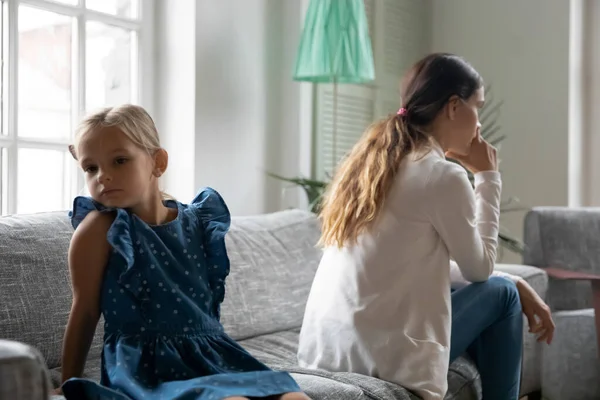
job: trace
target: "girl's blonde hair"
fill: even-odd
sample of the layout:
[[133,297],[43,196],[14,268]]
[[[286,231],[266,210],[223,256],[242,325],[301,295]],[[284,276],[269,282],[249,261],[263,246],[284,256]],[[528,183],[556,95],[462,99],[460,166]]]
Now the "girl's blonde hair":
[[[125,104],[120,106],[103,108],[89,114],[79,123],[75,132],[75,137],[74,144],[69,146],[69,149],[74,158],[77,159],[77,145],[84,135],[98,128],[116,127],[128,137],[133,143],[146,151],[149,155],[153,155],[162,148],[160,142],[159,134],[153,120],[146,110],[141,106],[130,104]],[[161,192],[163,199],[173,199],[170,195]]]
[[158,132],[152,119],[145,109],[140,106],[129,104],[125,104],[115,107],[109,107],[103,108],[84,117],[78,126],[75,132],[75,144],[70,147],[71,153],[76,157],[77,144],[82,136],[98,128],[117,127],[135,144],[141,148],[145,149],[149,154],[153,154],[161,148]]
[[359,236],[369,229],[381,211],[402,161],[409,154],[425,153],[431,146],[431,139],[427,129],[453,95],[467,101],[483,84],[479,75],[466,61],[455,55],[444,53],[436,53],[427,56],[415,64],[402,80],[401,94],[404,104],[400,112],[371,125],[338,168],[324,195],[319,215],[322,223],[322,234],[319,245],[341,247],[347,244],[355,244]]

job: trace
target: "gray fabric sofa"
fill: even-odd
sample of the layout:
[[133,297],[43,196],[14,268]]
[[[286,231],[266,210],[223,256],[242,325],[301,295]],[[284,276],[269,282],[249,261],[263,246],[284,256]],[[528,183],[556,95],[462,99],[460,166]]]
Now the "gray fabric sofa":
[[[310,285],[320,258],[320,251],[315,247],[319,234],[319,225],[314,215],[300,210],[289,210],[266,215],[234,218],[227,242],[232,268],[227,283],[227,296],[222,308],[222,320],[227,332],[254,355],[274,368],[291,371],[301,386],[312,399],[359,400],[417,399],[402,387],[373,378],[350,373],[331,373],[297,368],[295,355],[299,330]],[[57,385],[60,374],[60,357],[63,334],[70,307],[71,295],[66,256],[72,230],[66,212],[0,217],[0,338],[8,341],[0,341],[0,399],[45,399],[46,384]],[[449,387],[447,399],[468,400],[481,399],[480,381],[476,367],[469,358],[461,358],[452,364],[448,375]],[[532,336],[525,332],[522,394],[539,391],[541,387],[540,366],[542,349]],[[527,266],[500,264],[499,269],[525,277],[542,296],[546,296],[548,277],[541,269]],[[99,380],[102,326],[100,322],[86,365],[85,375]],[[398,360],[398,368],[411,368]],[[540,238],[529,235],[528,240],[536,241]]]

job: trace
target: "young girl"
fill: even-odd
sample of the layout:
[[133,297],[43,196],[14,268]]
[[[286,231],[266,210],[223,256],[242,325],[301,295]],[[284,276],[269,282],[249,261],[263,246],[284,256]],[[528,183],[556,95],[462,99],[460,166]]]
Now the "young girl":
[[[485,400],[518,398],[522,343],[522,310],[528,318],[531,332],[539,334],[539,340],[551,341],[554,327],[548,308],[524,280],[494,271],[499,221],[501,178],[497,170],[496,150],[482,139],[479,132],[478,109],[484,104],[484,92],[481,78],[473,68],[459,57],[448,54],[432,54],[417,63],[403,80],[402,97],[404,104],[398,113],[371,126],[334,175],[322,208],[322,240],[325,250],[310,293],[300,338],[298,357],[301,366],[336,371],[350,371],[378,377],[404,386],[426,400],[445,398],[449,362],[468,351],[479,369]],[[466,171],[460,166],[445,159],[447,154],[475,174],[475,190],[470,184]],[[451,282],[465,281],[478,282],[451,292]]]
[[[230,224],[230,214],[221,196],[212,189],[202,189],[189,205],[170,200],[165,201],[158,184],[159,177],[167,170],[168,153],[160,147],[158,133],[151,118],[140,106],[126,105],[115,108],[108,108],[89,116],[81,123],[71,150],[84,172],[91,197],[76,197],[71,215],[74,232],[68,256],[73,288],[73,302],[64,339],[62,374],[62,391],[67,399],[244,399],[248,398],[291,399],[307,399],[289,373],[273,371],[255,359],[225,333],[219,319],[229,265],[224,239]],[[86,358],[101,312],[106,320],[100,384],[81,378]]]

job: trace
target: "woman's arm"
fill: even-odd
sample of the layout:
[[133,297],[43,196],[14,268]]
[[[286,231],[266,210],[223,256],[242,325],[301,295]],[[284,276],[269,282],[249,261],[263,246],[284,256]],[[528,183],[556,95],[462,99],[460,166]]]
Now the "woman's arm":
[[95,212],[90,212],[74,232],[70,245],[68,259],[73,291],[73,302],[66,329],[63,343],[62,362],[62,382],[74,377],[81,377],[87,356],[100,315],[100,297],[103,275],[110,251],[110,246],[107,240],[107,233],[114,218],[110,215]]
[[[529,332],[538,335],[538,341],[546,341],[549,345],[553,338],[555,326],[550,308],[528,282],[521,277],[504,272],[495,270],[492,275],[506,278],[514,282],[518,290],[523,312],[527,319],[529,324]],[[453,289],[459,289],[471,283],[464,279],[456,262],[452,260],[450,262],[450,275]]]
[[[465,279],[458,265],[454,260],[450,260],[450,276],[451,284],[452,288],[457,289],[465,286],[471,282]],[[519,276],[510,274],[502,271],[494,270],[491,276],[496,276],[503,277],[517,283],[523,279]]]
[[432,192],[430,197],[431,219],[434,227],[447,247],[451,257],[456,261],[464,278],[471,282],[486,281],[493,272],[497,253],[501,188],[501,178],[499,172],[493,171],[480,172],[475,174],[475,191],[471,186],[466,173],[459,165],[444,163],[439,176],[430,181]]

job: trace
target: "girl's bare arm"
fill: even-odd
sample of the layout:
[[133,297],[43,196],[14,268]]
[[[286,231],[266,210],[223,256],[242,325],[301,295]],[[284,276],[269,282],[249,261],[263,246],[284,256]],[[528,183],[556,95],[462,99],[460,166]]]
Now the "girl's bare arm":
[[64,338],[62,356],[62,382],[73,377],[81,377],[83,372],[87,356],[100,315],[100,296],[103,276],[110,252],[110,246],[107,240],[107,233],[115,216],[98,212],[90,212],[76,229],[70,243],[68,258],[73,294],[73,300]]

